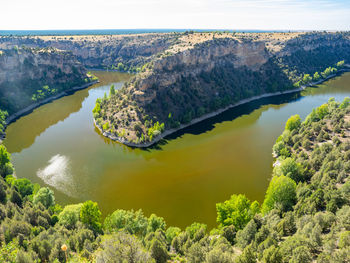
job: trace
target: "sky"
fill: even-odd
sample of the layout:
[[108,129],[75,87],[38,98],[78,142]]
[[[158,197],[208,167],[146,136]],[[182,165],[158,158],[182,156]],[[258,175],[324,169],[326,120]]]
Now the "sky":
[[179,29],[233,29],[292,30],[350,30],[350,0],[252,0],[122,0],[2,0],[0,7],[0,30],[27,30],[72,29],[147,29],[156,28]]

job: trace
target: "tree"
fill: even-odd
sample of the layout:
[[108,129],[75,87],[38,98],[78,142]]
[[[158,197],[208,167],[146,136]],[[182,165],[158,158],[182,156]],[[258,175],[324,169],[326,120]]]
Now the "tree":
[[237,258],[236,262],[239,263],[257,263],[256,254],[252,245],[249,245],[244,249],[242,254]]
[[289,262],[294,263],[307,263],[312,261],[312,256],[309,250],[306,246],[300,246],[293,250],[293,251],[291,259]]
[[156,216],[155,214],[151,214],[151,215],[148,220],[147,233],[154,232],[158,229],[165,230],[166,226],[166,222],[165,222],[164,218]]
[[343,60],[338,62],[337,63],[336,65],[338,69],[343,67],[345,63],[345,61]]
[[7,198],[6,189],[4,184],[0,181],[0,203],[4,203],[5,205]]
[[17,189],[23,198],[24,197],[32,194],[34,189],[34,186],[28,179],[24,178],[20,178],[22,179],[17,179],[13,180],[12,185],[14,185]]
[[312,76],[311,78],[310,74],[304,74],[302,82],[304,83],[302,84],[307,84],[311,82],[312,80]]
[[301,125],[301,119],[299,115],[297,114],[292,116],[287,120],[286,124],[285,129],[291,131],[295,130],[293,129],[298,129]]
[[246,224],[253,218],[255,214],[259,212],[259,204],[257,201],[251,202],[245,195],[239,194],[241,195],[232,195],[230,200],[224,201],[226,202],[216,204],[217,214],[217,221],[220,225],[220,227],[228,226],[233,225],[238,229],[243,229]]
[[101,230],[101,213],[100,211],[97,203],[90,200],[89,200],[84,203],[83,204],[80,211],[80,218],[81,222],[85,224],[89,227],[98,232]]
[[295,181],[283,175],[279,176],[274,176],[271,181],[267,190],[262,208],[263,215],[267,213],[274,208],[278,208],[282,211],[287,211],[291,209],[294,204],[296,200],[296,185]]
[[112,84],[110,87],[110,97],[113,95],[115,95],[115,86]]
[[143,236],[147,233],[148,220],[143,214],[142,210],[134,211],[133,210],[129,211],[121,209],[114,211],[111,215],[107,216],[104,222],[104,228],[110,232],[114,232],[122,229],[131,234],[139,235]]
[[52,190],[46,187],[42,187],[44,188],[40,188],[38,192],[34,195],[33,199],[33,203],[35,204],[39,204],[39,203],[43,204],[46,208],[48,208],[55,205],[55,201],[54,194]]
[[10,162],[11,157],[10,152],[9,154],[7,150],[4,145],[0,145],[0,174],[2,177],[6,177],[6,175],[9,175],[13,173],[13,168],[11,163]]
[[69,205],[65,206],[61,213],[58,216],[59,223],[69,229],[70,229],[74,228],[79,219],[80,215],[81,208],[83,204],[76,204],[74,205]]
[[190,225],[191,226],[186,227],[186,231],[189,235],[191,239],[193,239],[200,234],[202,234],[199,232],[201,232],[205,233],[207,226],[205,224],[197,223],[199,222],[195,222]]
[[166,237],[168,243],[171,244],[172,240],[181,232],[181,229],[177,227],[169,227],[166,231],[165,233]]
[[236,239],[237,245],[242,248],[244,248],[250,244],[254,239],[258,231],[258,227],[256,222],[253,219],[249,221],[249,222],[243,229],[237,232]]
[[158,239],[154,238],[151,244],[150,248],[151,256],[155,259],[157,263],[166,263],[169,256],[166,248]]
[[273,245],[265,250],[264,249],[263,255],[262,262],[267,263],[278,263],[282,262],[282,256],[280,252],[279,253],[279,248],[277,248]]
[[273,170],[273,174],[277,176],[279,176],[283,175],[288,177],[292,179],[296,182],[302,181],[304,179],[303,176],[303,170],[300,164],[296,162],[293,158],[292,158],[289,157],[282,161],[281,161],[280,165],[275,166]]
[[105,263],[110,262],[122,263],[126,262],[143,263],[153,263],[154,261],[151,257],[150,253],[146,251],[143,247],[141,242],[136,237],[121,231],[110,236],[105,238],[101,246],[102,250],[97,254],[97,262]]
[[313,80],[316,81],[318,81],[321,77],[318,72],[315,72],[313,76]]

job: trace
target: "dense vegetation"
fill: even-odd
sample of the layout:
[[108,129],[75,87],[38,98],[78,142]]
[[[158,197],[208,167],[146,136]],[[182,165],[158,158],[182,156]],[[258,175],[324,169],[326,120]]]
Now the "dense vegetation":
[[[94,113],[96,124],[108,137],[127,143],[140,144],[151,142],[163,131],[178,127],[182,124],[188,124],[194,119],[236,103],[242,100],[268,93],[287,91],[317,82],[335,75],[345,65],[345,61],[350,61],[349,49],[350,45],[349,35],[345,33],[322,33],[318,32],[300,35],[284,41],[266,40],[254,39],[249,35],[237,39],[231,36],[220,38],[214,37],[206,41],[197,43],[185,50],[186,53],[174,51],[175,47],[165,52],[142,68],[140,73],[115,94],[97,101],[99,111]],[[271,44],[281,51],[268,51],[266,47]],[[153,129],[156,123],[163,125],[165,129]],[[237,51],[229,48],[241,45],[241,50]],[[246,57],[242,63],[238,63],[242,57]],[[254,52],[254,56],[248,57]],[[222,53],[226,55],[216,55]]]
[[56,203],[53,193],[49,188],[36,185],[25,179],[17,179],[13,176],[14,170],[10,162],[10,156],[4,146],[0,146],[0,262],[67,262],[95,261],[100,262],[205,262],[211,263],[284,262],[350,262],[350,183],[349,179],[350,167],[350,99],[348,98],[339,104],[333,100],[313,110],[303,122],[298,115],[293,116],[287,121],[285,130],[273,146],[273,153],[276,159],[271,180],[262,204],[252,202],[242,194],[234,195],[227,201],[217,204],[217,227],[209,232],[205,224],[194,223],[183,230],[167,225],[163,218],[153,215],[147,217],[140,211],[117,210],[102,220],[101,213],[96,203],[91,201],[62,207]]

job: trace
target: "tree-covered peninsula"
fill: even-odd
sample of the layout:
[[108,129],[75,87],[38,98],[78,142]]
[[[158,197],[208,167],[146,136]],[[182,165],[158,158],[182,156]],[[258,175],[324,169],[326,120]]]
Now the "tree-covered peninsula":
[[243,193],[232,195],[230,199],[217,205],[217,227],[210,230],[203,224],[195,222],[184,229],[167,225],[164,219],[155,215],[146,216],[140,211],[129,211],[118,209],[103,219],[97,203],[89,201],[83,203],[67,205],[63,207],[57,204],[52,190],[32,183],[28,179],[15,177],[10,155],[4,146],[0,145],[0,262],[179,262],[236,263],[259,262],[273,263],[288,262],[348,262],[350,258],[350,183],[349,179],[350,139],[350,99],[346,98],[343,102],[337,102],[332,99],[314,110],[303,120],[297,115],[292,116],[286,123],[285,129],[272,148],[275,161],[270,183],[268,187],[262,204],[248,199]]
[[128,145],[140,147],[147,147],[177,129],[211,116],[238,103],[265,96],[300,90],[307,85],[318,83],[334,75],[345,68],[349,59],[350,37],[349,33],[328,33],[324,32],[308,33],[205,33],[185,32],[168,49],[154,57],[150,61],[143,65],[140,72],[120,89],[98,100],[93,111],[95,122],[104,135]]

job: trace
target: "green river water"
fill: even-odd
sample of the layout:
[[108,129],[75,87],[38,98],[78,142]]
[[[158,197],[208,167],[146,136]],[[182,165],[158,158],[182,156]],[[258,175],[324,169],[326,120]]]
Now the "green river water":
[[81,202],[89,199],[97,201],[104,216],[116,209],[142,209],[146,215],[154,213],[165,218],[168,224],[183,227],[195,221],[205,223],[210,227],[215,227],[216,215],[215,204],[229,198],[231,194],[243,193],[252,200],[262,201],[271,175],[273,159],[271,153],[274,142],[284,128],[284,124],[290,115],[299,114],[303,118],[314,108],[326,102],[331,97],[341,100],[350,95],[350,73],[346,73],[315,87],[309,88],[301,93],[266,98],[240,106],[168,137],[152,148],[146,150],[130,148],[103,137],[93,125],[92,112],[96,98],[102,97],[112,82],[118,87],[131,76],[114,72],[95,72],[101,82],[89,88],[42,106],[11,124],[7,129],[7,136],[4,143],[11,153],[17,177],[25,177],[44,186],[48,186],[55,190],[56,201],[62,204]]

